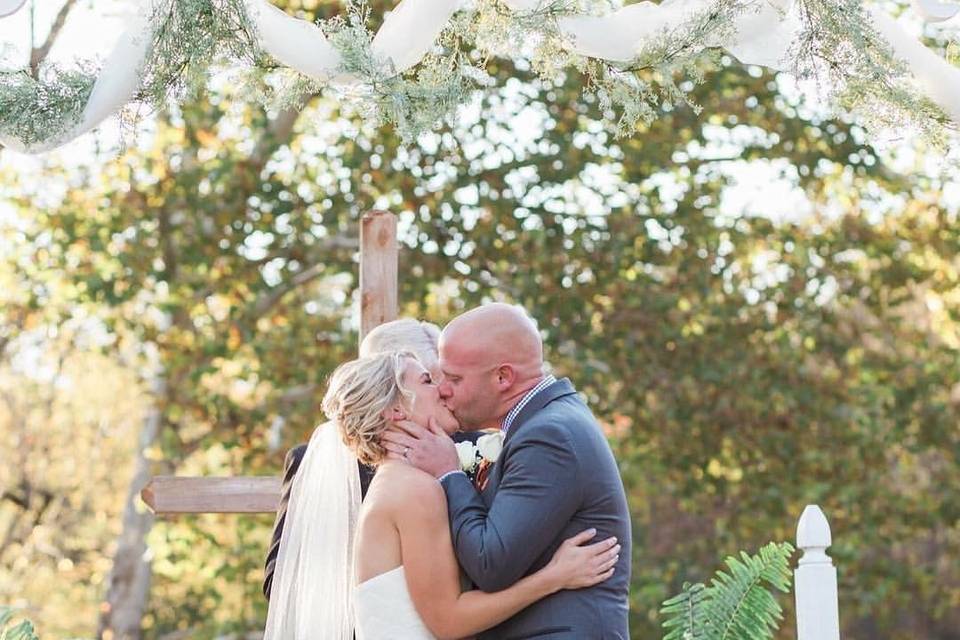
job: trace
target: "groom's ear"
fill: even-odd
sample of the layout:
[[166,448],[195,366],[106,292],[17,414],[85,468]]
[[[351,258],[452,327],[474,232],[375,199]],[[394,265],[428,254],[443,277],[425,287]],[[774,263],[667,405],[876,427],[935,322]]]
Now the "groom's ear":
[[496,382],[500,390],[506,390],[513,386],[513,385],[516,380],[516,372],[511,364],[503,364],[498,367],[496,371]]

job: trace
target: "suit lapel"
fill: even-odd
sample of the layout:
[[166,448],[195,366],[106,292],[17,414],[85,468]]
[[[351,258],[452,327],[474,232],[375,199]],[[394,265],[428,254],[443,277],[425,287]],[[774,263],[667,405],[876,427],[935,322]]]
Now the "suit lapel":
[[[563,378],[555,382],[538,393],[530,399],[514,420],[504,440],[505,447],[510,440],[512,435],[537,413],[552,401],[565,396],[576,394],[576,390],[568,378]],[[480,495],[489,509],[498,490],[502,476],[502,465],[503,455],[501,455],[490,470],[489,482]]]
[[533,416],[551,402],[561,397],[577,393],[569,378],[562,378],[539,392],[528,402],[516,417],[510,427],[505,439],[505,442]]

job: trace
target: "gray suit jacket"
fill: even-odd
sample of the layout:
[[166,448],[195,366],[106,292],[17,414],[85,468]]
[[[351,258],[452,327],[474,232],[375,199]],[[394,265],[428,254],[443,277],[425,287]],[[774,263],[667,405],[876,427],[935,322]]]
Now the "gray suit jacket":
[[518,415],[506,436],[503,451],[492,469],[482,495],[462,473],[444,477],[453,539],[460,564],[478,588],[490,592],[503,589],[546,565],[563,540],[594,526],[598,531],[596,542],[615,534],[623,548],[613,578],[589,589],[562,591],[539,601],[512,618],[479,636],[483,640],[516,640],[538,638],[549,640],[629,640],[628,622],[631,545],[631,523],[622,481],[614,458],[599,425],[568,379],[561,379],[535,395]]

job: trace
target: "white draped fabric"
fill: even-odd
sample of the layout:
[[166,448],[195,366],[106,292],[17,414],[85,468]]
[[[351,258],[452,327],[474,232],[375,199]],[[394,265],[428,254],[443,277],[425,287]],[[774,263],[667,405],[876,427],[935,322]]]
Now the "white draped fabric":
[[[714,4],[714,0],[666,0],[658,4],[643,2],[626,6],[605,16],[566,17],[559,20],[561,31],[570,38],[576,52],[586,56],[619,62],[630,62],[648,42],[655,40],[663,31],[679,27],[694,14],[707,10]],[[726,42],[716,40],[705,44],[709,46],[722,47],[743,62],[778,69],[788,68],[784,58],[787,49],[801,28],[796,9],[790,0],[763,0],[756,10],[750,9],[742,13],[738,19],[732,38]],[[505,0],[509,6],[529,4],[529,0]]]
[[25,0],[0,0],[0,17],[11,15],[20,9],[25,4]]
[[[644,2],[628,5],[603,16],[570,16],[559,19],[559,28],[579,54],[620,62],[631,60],[666,29],[681,27],[691,15],[710,6],[712,0],[666,0],[658,4]],[[1,135],[0,140],[7,147],[35,154],[58,147],[90,130],[129,101],[139,87],[139,77],[149,50],[148,19],[157,0],[142,0],[142,8],[134,13],[123,36],[105,62],[79,123],[52,140],[32,145]],[[339,72],[340,55],[315,24],[285,14],[266,0],[243,0],[262,47],[282,63],[322,82],[352,83],[358,80]],[[741,13],[730,38],[705,44],[722,47],[741,62],[789,72],[788,50],[802,27],[794,0],[761,0],[756,8]],[[388,16],[373,40],[372,49],[379,58],[390,61],[398,74],[420,62],[463,0],[401,0]],[[919,87],[955,121],[960,123],[960,71],[924,45],[874,3],[867,7],[880,33],[906,63]],[[916,12],[929,22],[942,22],[957,15],[960,5],[943,3],[936,0],[913,0]],[[534,10],[542,0],[503,0],[510,9],[519,12]]]
[[889,41],[898,57],[906,62],[919,88],[945,111],[955,123],[960,123],[960,70],[947,62],[905,31],[898,23],[878,7],[871,6],[869,9],[879,33]]
[[950,19],[960,13],[960,5],[954,4],[948,4],[934,0],[913,0],[913,3],[919,14],[928,22],[942,22]]
[[26,145],[16,138],[0,135],[0,141],[5,147],[23,152],[38,153],[58,147],[93,129],[105,119],[118,111],[130,101],[139,86],[142,69],[149,47],[149,18],[158,0],[145,0],[141,9],[130,14],[126,28],[111,52],[105,60],[79,121],[59,135],[42,143]]

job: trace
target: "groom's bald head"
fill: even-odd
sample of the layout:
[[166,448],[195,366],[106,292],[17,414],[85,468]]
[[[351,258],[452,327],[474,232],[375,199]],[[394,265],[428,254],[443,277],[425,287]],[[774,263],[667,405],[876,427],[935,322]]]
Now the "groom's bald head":
[[534,322],[521,307],[499,303],[492,303],[470,310],[451,321],[443,331],[440,340],[441,363],[445,376],[441,391],[450,407],[458,417],[464,429],[494,428],[503,416],[522,395],[536,384],[543,375],[543,351],[542,340]]
[[534,323],[522,307],[500,303],[491,303],[470,310],[451,321],[442,332],[441,341],[446,347],[476,360],[497,364],[502,360],[533,368],[538,372],[542,369],[543,357],[542,339]]

